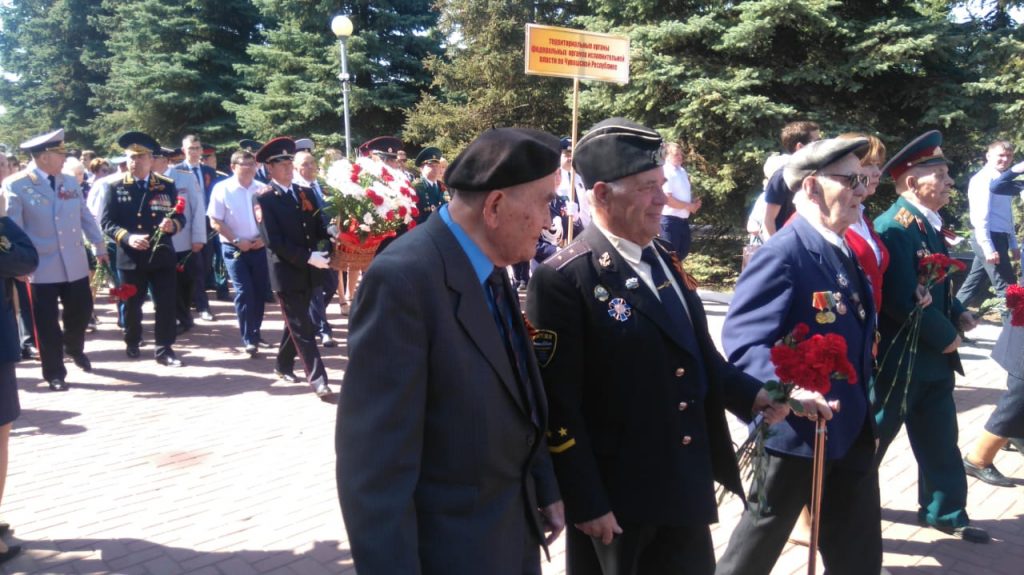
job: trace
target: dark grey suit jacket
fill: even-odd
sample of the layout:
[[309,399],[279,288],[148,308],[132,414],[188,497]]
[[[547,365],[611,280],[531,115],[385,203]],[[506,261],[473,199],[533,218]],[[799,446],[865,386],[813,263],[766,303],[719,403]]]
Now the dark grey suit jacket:
[[[342,511],[355,563],[360,575],[431,573],[508,575],[540,571],[535,547],[542,539],[537,508],[559,500],[543,430],[535,425],[517,387],[502,340],[470,261],[441,217],[436,217],[401,237],[377,257],[364,276],[350,315],[349,360],[341,392],[336,437],[338,485]],[[544,426],[547,410],[535,357],[527,353],[537,411]]]
[[990,356],[1009,373],[1019,378],[1024,377],[1024,327],[1015,327],[1004,321],[1004,326]]

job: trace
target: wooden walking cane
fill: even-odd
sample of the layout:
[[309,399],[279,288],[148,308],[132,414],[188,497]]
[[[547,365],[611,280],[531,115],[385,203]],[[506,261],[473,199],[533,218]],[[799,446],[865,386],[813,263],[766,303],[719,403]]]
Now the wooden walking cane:
[[[812,490],[810,506],[811,516],[811,524],[807,575],[816,575],[816,564],[819,541],[820,515],[823,490],[824,469],[827,428],[825,419],[819,416],[816,420],[815,437],[812,465]],[[839,401],[828,402],[834,414],[839,412]]]

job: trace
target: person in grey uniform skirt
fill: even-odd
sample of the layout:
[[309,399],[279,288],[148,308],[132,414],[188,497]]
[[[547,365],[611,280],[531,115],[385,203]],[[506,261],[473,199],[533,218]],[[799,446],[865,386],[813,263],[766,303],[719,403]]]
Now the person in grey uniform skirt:
[[984,430],[971,451],[964,459],[965,473],[993,485],[1004,487],[1015,487],[1015,483],[1003,475],[995,466],[993,462],[997,452],[1009,443],[1015,449],[1024,453],[1024,325],[1013,325],[1012,320],[1007,320],[992,352],[992,358],[1007,371],[1007,390],[1000,398],[995,409],[985,424]]

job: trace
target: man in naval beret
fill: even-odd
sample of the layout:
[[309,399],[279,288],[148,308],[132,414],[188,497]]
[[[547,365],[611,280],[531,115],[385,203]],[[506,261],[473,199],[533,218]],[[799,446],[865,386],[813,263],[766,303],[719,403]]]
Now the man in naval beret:
[[[974,329],[976,321],[959,300],[951,296],[951,279],[947,277],[931,286],[932,304],[920,311],[920,329],[912,334],[905,326],[916,305],[914,294],[919,282],[919,261],[930,253],[948,255],[939,210],[949,202],[953,184],[947,162],[941,149],[942,134],[935,130],[920,135],[889,160],[882,170],[893,177],[899,198],[889,209],[875,220],[875,227],[890,254],[890,264],[883,278],[882,308],[879,320],[879,368],[872,396],[881,440],[876,460],[881,461],[888,447],[904,423],[919,466],[918,522],[971,542],[984,543],[990,539],[985,529],[970,526],[966,510],[967,483],[958,443],[957,413],[953,395],[956,373],[964,374],[957,350],[962,342],[959,333]],[[908,373],[908,362],[904,358],[911,348],[916,349],[912,373]]]
[[[20,304],[30,308],[34,320],[43,378],[54,392],[68,389],[64,357],[65,351],[81,370],[91,372],[91,362],[84,352],[86,328],[92,316],[93,303],[89,282],[89,267],[85,249],[91,247],[101,263],[109,262],[101,232],[94,217],[88,209],[85,198],[75,178],[62,173],[65,157],[63,128],[24,142],[20,147],[33,159],[25,169],[4,180],[2,190],[7,203],[8,217],[25,231],[40,254],[39,266],[30,277],[31,296]],[[83,236],[90,245],[83,248]]]
[[741,492],[740,478],[724,412],[726,407],[747,421],[762,411],[769,422],[782,420],[789,408],[771,402],[758,381],[725,362],[715,348],[708,331],[706,317],[692,281],[666,243],[657,238],[665,199],[661,137],[656,131],[623,118],[611,118],[594,125],[575,147],[573,165],[591,192],[592,222],[574,242],[537,267],[528,288],[527,313],[533,348],[541,370],[550,409],[546,435],[570,527],[567,542],[568,571],[575,574],[714,573],[714,554],[709,525],[717,521],[714,480],[735,492]]
[[266,245],[271,287],[280,304],[285,323],[275,362],[275,374],[285,382],[299,382],[293,368],[297,356],[302,363],[307,381],[321,401],[329,402],[332,396],[325,367],[315,340],[315,329],[309,313],[310,303],[314,288],[323,285],[323,274],[329,265],[328,234],[313,190],[294,181],[295,142],[286,136],[269,140],[256,154],[256,161],[266,166],[269,183],[253,197],[256,222],[259,226],[262,242]]
[[[729,360],[748,374],[762,380],[777,379],[771,355],[773,346],[802,323],[809,328],[809,335],[839,334],[846,342],[846,356],[857,376],[848,380],[833,379],[825,399],[841,408],[828,422],[820,526],[820,551],[828,574],[879,574],[882,557],[878,477],[874,454],[877,435],[867,389],[875,365],[872,352],[876,328],[876,312],[870,284],[843,238],[846,229],[860,219],[860,205],[866,196],[867,175],[862,174],[857,153],[867,148],[867,138],[821,140],[807,144],[792,155],[782,175],[792,193],[796,216],[758,250],[740,278],[722,331],[722,343]],[[769,575],[803,507],[808,503],[811,494],[815,423],[792,415],[772,428],[761,464],[767,471],[763,481],[754,480],[744,513],[715,572],[720,574]]]
[[119,179],[103,186],[104,194],[100,221],[104,233],[117,243],[116,262],[122,284],[133,284],[137,290],[124,304],[124,338],[128,358],[140,357],[139,347],[142,337],[142,305],[148,290],[152,290],[155,313],[155,358],[162,366],[179,367],[183,364],[172,349],[175,340],[176,268],[177,258],[171,238],[185,227],[186,217],[175,209],[179,200],[178,191],[170,178],[152,171],[153,157],[160,147],[152,137],[140,132],[128,132],[119,138],[118,143],[128,154],[128,171]]
[[505,268],[532,256],[538,234],[549,224],[548,207],[557,186],[558,140],[549,134],[523,128],[502,128],[485,131],[453,161],[447,175],[452,201],[376,257],[364,276],[350,314],[349,361],[339,405],[336,442],[339,495],[355,565],[361,575],[404,573],[517,575],[540,573],[540,548],[555,540],[563,527],[563,514],[544,435],[547,409],[539,373]]

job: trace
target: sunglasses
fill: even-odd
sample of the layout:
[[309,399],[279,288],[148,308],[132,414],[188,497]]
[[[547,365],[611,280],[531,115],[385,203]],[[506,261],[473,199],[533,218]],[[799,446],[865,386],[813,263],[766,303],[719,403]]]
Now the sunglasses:
[[823,173],[819,175],[842,181],[851,189],[856,188],[858,184],[865,187],[869,184],[869,176],[862,174],[829,174]]

